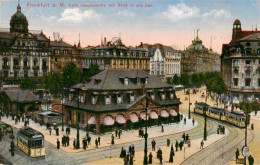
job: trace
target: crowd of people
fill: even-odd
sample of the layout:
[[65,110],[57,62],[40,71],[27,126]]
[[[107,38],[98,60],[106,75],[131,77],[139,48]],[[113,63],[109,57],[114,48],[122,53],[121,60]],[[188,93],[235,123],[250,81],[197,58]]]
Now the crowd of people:
[[126,151],[127,150],[122,147],[120,155],[120,158],[123,158],[124,162],[124,165],[133,165],[134,161],[135,153],[135,149],[134,145],[130,145],[128,150],[128,154]]

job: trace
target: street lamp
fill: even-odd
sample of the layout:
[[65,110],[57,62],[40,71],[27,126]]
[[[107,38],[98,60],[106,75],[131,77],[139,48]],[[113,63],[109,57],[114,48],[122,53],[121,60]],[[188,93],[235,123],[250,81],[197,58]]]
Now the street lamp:
[[146,112],[146,117],[145,132],[145,136],[144,134],[145,142],[144,155],[144,159],[143,164],[146,165],[148,164],[147,155],[148,151],[147,146],[147,141],[148,135],[147,131],[148,123],[148,100],[147,93],[143,87],[143,91],[145,92],[146,106],[145,108]]
[[206,90],[206,95],[205,100],[204,113],[204,139],[206,142],[207,138],[207,117],[206,112],[207,98],[207,87]]
[[192,118],[191,117],[190,106],[190,92],[191,92],[189,88],[189,108],[188,119]]
[[[77,117],[77,141],[76,141],[76,149],[80,149],[80,140],[79,140],[79,136],[81,136],[79,135],[79,122]],[[80,89],[79,88],[77,89],[77,93],[78,93],[78,110],[79,110],[80,95],[79,95],[79,91]],[[78,116],[77,116],[78,117]]]

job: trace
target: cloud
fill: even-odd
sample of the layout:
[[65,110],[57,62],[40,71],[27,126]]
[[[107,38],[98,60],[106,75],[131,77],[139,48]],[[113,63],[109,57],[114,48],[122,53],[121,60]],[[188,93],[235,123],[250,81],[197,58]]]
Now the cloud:
[[135,17],[135,14],[127,10],[121,10],[123,11],[118,11],[116,15],[118,16],[129,17],[130,18],[131,17]]
[[209,23],[217,24],[222,22],[227,19],[231,18],[232,16],[230,12],[223,9],[218,10],[214,9],[210,11],[203,14],[202,15],[203,20],[206,21],[211,22]]
[[159,14],[159,17],[166,18],[171,19],[169,20],[175,21],[189,18],[198,16],[200,9],[196,7],[190,7],[188,6],[184,3],[179,3],[181,4],[174,5],[170,5],[166,11]]
[[61,18],[57,20],[59,21],[57,22],[64,22],[77,23],[81,23],[85,21],[85,20],[100,19],[101,15],[97,14],[93,9],[82,11],[78,8],[75,8],[71,9],[65,9],[61,15]]

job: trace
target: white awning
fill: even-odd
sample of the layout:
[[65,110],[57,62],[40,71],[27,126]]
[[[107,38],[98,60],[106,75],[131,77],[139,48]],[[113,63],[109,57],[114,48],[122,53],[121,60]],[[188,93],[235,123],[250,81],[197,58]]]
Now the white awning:
[[91,116],[88,121],[88,124],[92,125],[96,124],[95,116]]
[[171,109],[170,112],[171,116],[175,116],[173,117],[178,116],[177,112],[173,109]]
[[138,116],[137,117],[136,113],[131,113],[129,116],[132,123],[135,123],[139,121]]
[[104,117],[104,119],[103,124],[109,126],[114,125],[115,121],[114,120],[111,116],[108,116]]
[[148,114],[150,114],[150,118],[153,119],[158,119],[158,116],[156,112],[154,111],[152,111]]
[[165,110],[161,110],[161,117],[164,118],[168,118],[169,117],[169,113]]
[[120,114],[121,115],[117,115],[116,118],[116,122],[120,124],[125,124],[126,121],[124,116]]
[[[140,114],[140,118],[144,120],[146,120],[146,112],[141,112]],[[147,119],[149,119],[149,116],[147,116]]]

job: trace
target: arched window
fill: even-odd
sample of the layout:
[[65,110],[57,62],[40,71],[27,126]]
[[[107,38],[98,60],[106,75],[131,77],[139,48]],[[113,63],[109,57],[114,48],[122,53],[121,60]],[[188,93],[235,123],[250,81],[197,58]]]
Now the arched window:
[[13,63],[14,61],[14,66],[18,66],[19,64],[19,60],[16,58],[14,58]]
[[33,65],[36,66],[38,65],[38,60],[36,59],[33,60]]
[[234,76],[238,76],[239,71],[237,70],[239,69],[234,69]]
[[9,65],[8,60],[8,58],[4,58],[3,60],[3,64],[4,66],[8,66]]
[[245,75],[249,77],[251,73],[250,69],[248,69],[244,72],[247,74]]
[[28,65],[28,59],[26,59],[28,58],[24,59],[24,67],[27,67]]
[[47,62],[46,59],[43,59],[42,64],[43,67],[46,67],[47,66]]

